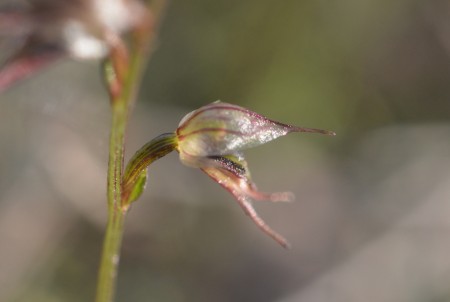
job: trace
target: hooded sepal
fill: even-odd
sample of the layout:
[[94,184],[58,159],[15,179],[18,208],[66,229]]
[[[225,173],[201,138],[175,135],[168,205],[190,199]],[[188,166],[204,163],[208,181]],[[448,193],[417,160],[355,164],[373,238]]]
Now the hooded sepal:
[[179,125],[176,132],[177,134],[181,161],[188,157],[198,157],[227,155],[250,148],[261,145],[292,132],[302,132],[319,133],[329,135],[335,135],[334,132],[324,130],[294,126],[271,120],[261,115],[239,106],[218,101],[202,107],[190,113],[183,118]]

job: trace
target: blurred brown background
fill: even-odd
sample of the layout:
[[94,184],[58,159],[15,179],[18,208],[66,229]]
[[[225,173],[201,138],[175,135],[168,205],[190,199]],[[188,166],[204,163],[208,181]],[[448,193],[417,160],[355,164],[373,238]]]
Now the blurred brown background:
[[[294,249],[285,251],[261,233],[241,211],[231,196],[199,171],[182,166],[174,153],[151,166],[146,194],[133,206],[127,221],[118,285],[118,301],[199,302],[203,301],[270,302],[450,301],[450,2],[446,0],[355,1],[290,0],[206,1],[172,1],[162,28],[158,46],[146,73],[135,114],[132,118],[127,143],[128,157],[143,144],[160,133],[174,131],[181,117],[192,110],[218,99],[244,106],[278,121],[337,131],[335,138],[304,134],[291,135],[246,153],[255,182],[265,191],[292,190],[297,197],[294,204],[255,204],[266,221],[290,240]],[[0,301],[25,302],[92,301],[106,214],[106,173],[109,109],[98,64],[64,61],[12,89],[0,98]]]

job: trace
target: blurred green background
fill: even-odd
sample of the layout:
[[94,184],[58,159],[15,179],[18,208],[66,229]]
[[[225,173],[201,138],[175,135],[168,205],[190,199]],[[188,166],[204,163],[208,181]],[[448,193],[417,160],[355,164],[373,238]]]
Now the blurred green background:
[[[291,190],[297,197],[293,204],[256,203],[256,208],[269,224],[292,241],[293,250],[283,250],[258,230],[234,202],[233,198],[199,171],[182,166],[174,153],[151,166],[146,193],[132,208],[127,223],[120,268],[117,301],[199,302],[204,301],[264,302],[331,301],[450,301],[450,260],[450,2],[446,0],[417,1],[413,0],[383,1],[367,0],[203,1],[172,1],[162,26],[157,48],[149,65],[128,134],[127,156],[158,134],[174,130],[185,113],[218,99],[245,107],[276,120],[298,125],[333,130],[338,134],[335,138],[306,134],[294,134],[246,153],[254,180],[263,191]],[[0,301],[89,301],[93,299],[106,211],[106,173],[109,112],[107,96],[101,83],[99,64],[65,61],[18,85],[0,97]]]

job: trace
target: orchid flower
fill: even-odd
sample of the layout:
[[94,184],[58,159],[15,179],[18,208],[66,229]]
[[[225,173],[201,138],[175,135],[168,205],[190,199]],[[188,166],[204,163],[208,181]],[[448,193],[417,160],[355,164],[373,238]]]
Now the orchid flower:
[[[160,158],[174,149],[178,151],[181,162],[190,167],[199,168],[222,187],[232,194],[242,209],[261,230],[285,248],[290,246],[285,238],[269,227],[253,208],[252,200],[278,202],[289,201],[293,200],[293,194],[289,192],[268,193],[259,191],[251,178],[247,163],[243,156],[242,151],[268,142],[292,132],[305,132],[335,135],[335,132],[310,128],[298,127],[277,122],[242,107],[218,101],[202,107],[190,113],[183,118],[174,134],[162,135],[148,144],[136,153],[127,169],[125,180],[125,186],[131,188],[124,192],[132,192],[133,185],[139,178],[140,173],[154,160]],[[138,197],[134,194],[134,199]]]
[[129,30],[139,26],[148,16],[148,12],[140,0],[28,0],[25,6],[0,10],[0,37],[10,39],[13,44],[19,44],[18,48],[0,68],[0,92],[5,90],[16,82],[35,73],[59,59],[66,56],[81,60],[105,58],[111,51],[124,52],[124,48],[120,35]]
[[261,145],[292,132],[306,132],[336,135],[332,132],[323,130],[293,126],[274,121],[242,107],[222,102],[214,102],[190,113],[182,120],[176,132],[178,141],[178,150],[181,162],[188,166],[199,168],[220,185],[232,194],[246,214],[253,220],[260,229],[284,247],[288,247],[288,243],[284,238],[269,227],[258,215],[251,204],[251,200],[266,200],[274,202],[293,200],[293,194],[289,192],[268,193],[260,192],[251,179],[247,164],[242,154],[243,150]]

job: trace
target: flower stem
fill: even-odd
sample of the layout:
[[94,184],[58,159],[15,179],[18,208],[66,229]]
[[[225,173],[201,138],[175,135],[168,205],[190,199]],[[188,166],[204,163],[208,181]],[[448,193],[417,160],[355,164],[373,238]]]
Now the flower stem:
[[[123,55],[122,49],[117,53],[112,52],[110,62],[114,66],[125,67],[113,82],[108,83],[110,91],[112,114],[112,120],[110,133],[109,154],[107,181],[108,211],[108,219],[99,269],[95,302],[110,302],[114,301],[117,276],[125,219],[128,208],[122,197],[122,186],[124,170],[124,145],[128,119],[134,106],[136,93],[138,89],[143,71],[149,57],[149,49],[155,37],[155,26],[161,19],[167,0],[155,0],[150,7],[152,13],[149,17],[149,22],[134,31],[129,51],[129,57],[113,57],[117,55]],[[110,65],[105,64],[106,77],[110,79],[115,76],[107,70]]]
[[115,291],[118,267],[120,256],[120,249],[123,235],[126,210],[121,208],[121,182],[123,171],[124,139],[124,135],[126,126],[127,111],[122,104],[125,102],[115,102],[112,107],[112,120],[109,151],[108,180],[107,188],[108,196],[108,221],[104,240],[97,285],[96,302],[109,302],[113,301]]
[[108,222],[104,242],[100,268],[98,278],[96,299],[95,302],[108,302],[113,301],[114,297],[116,284],[118,267],[120,255],[120,249],[123,235],[124,223],[126,212],[120,211],[113,211],[114,213],[109,212]]

